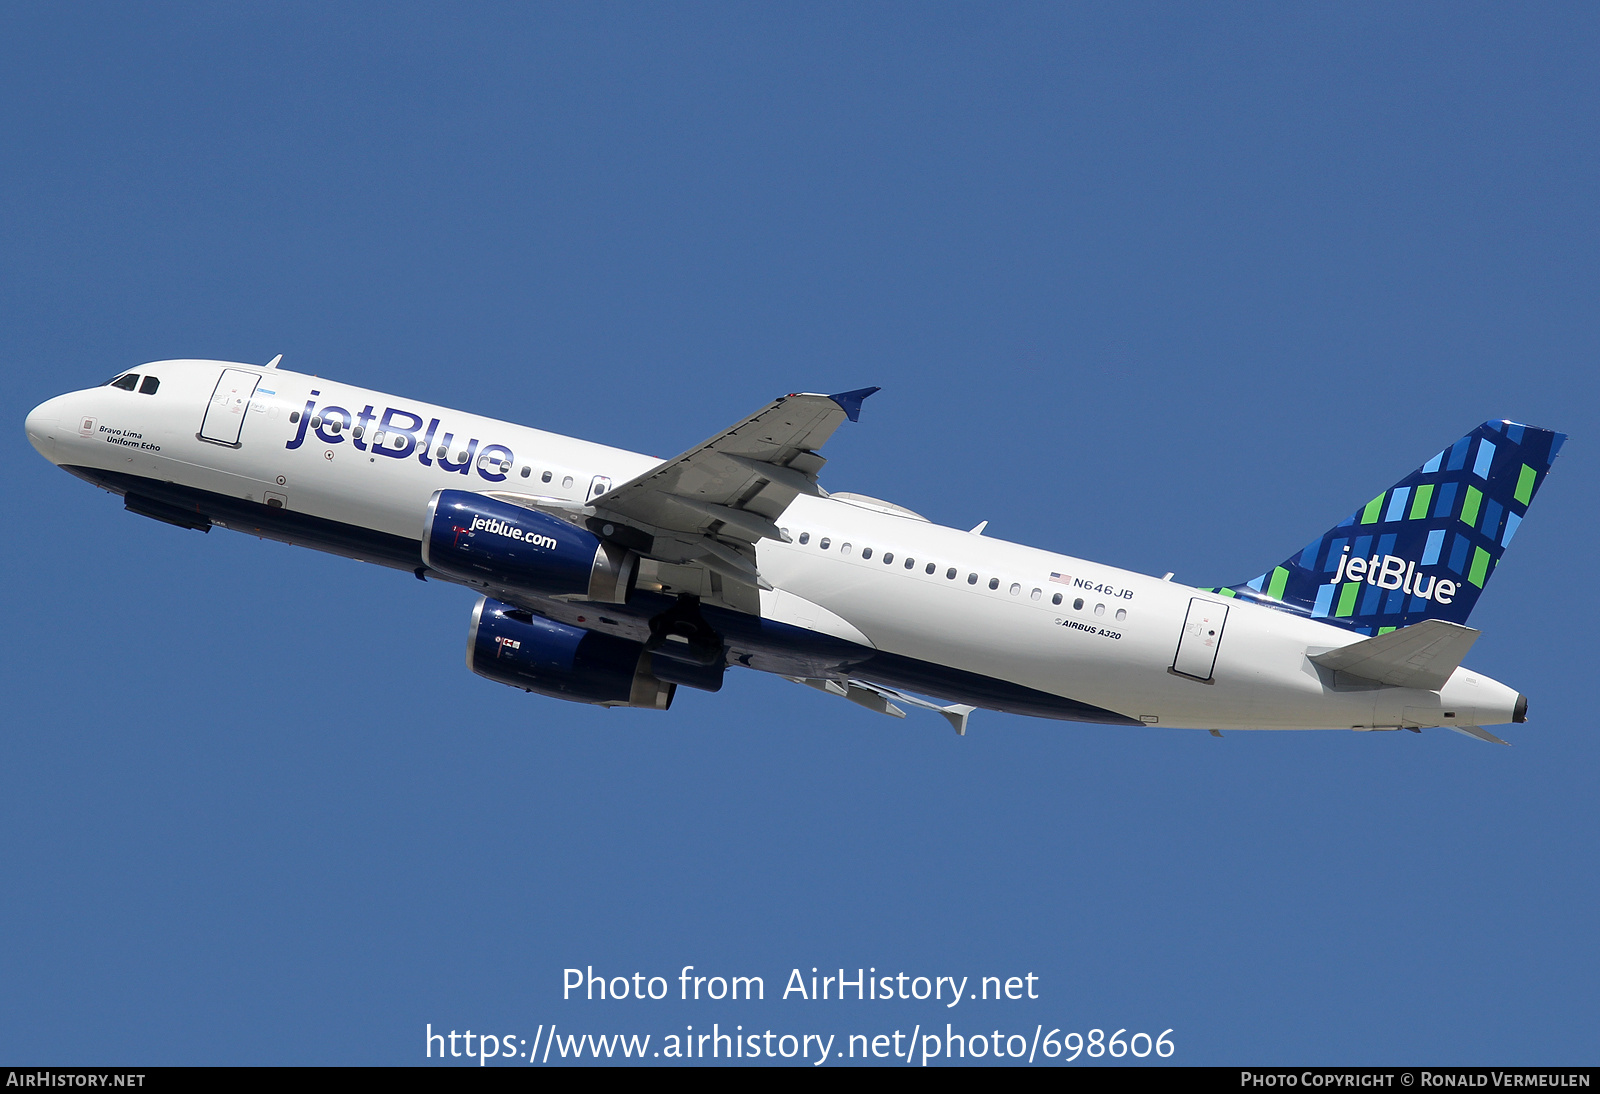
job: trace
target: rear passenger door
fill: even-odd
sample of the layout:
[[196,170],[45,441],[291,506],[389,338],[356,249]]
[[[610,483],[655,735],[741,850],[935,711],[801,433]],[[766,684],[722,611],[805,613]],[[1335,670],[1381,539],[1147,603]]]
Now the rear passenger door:
[[1216,658],[1228,614],[1228,606],[1202,598],[1191,598],[1183,629],[1171,668],[1173,672],[1205,682],[1211,682]]

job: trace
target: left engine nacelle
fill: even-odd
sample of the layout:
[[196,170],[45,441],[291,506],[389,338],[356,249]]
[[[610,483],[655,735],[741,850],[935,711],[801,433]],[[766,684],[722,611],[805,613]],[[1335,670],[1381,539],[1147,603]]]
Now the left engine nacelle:
[[565,521],[534,510],[468,491],[442,490],[435,493],[429,503],[422,543],[422,556],[425,566],[449,577],[480,584],[491,583],[552,596],[574,596],[605,603],[625,603],[636,579],[637,556]]
[[483,596],[474,609],[467,647],[467,664],[471,671],[488,679],[555,698],[589,704],[667,710],[677,687],[654,676],[650,668],[652,659],[639,642],[563,624]]

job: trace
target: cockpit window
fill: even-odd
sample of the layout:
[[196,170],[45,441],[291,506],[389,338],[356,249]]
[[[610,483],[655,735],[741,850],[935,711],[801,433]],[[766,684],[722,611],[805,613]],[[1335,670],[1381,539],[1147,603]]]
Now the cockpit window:
[[109,382],[108,386],[119,388],[128,391],[133,391],[137,385],[139,380],[139,374],[130,373],[121,376]]
[[155,394],[159,387],[160,382],[158,378],[152,375],[146,375],[142,383],[139,388],[139,392],[143,394]]

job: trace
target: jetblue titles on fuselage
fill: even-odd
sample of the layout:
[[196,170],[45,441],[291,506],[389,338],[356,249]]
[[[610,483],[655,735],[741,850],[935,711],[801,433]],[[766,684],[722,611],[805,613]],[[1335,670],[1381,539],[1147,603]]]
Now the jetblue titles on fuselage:
[[[298,432],[283,446],[290,451],[302,447],[309,431],[329,446],[347,441],[359,450],[403,461],[415,455],[422,466],[436,466],[445,471],[469,476],[475,464],[479,477],[491,483],[505,482],[516,458],[510,447],[496,443],[480,446],[480,439],[473,437],[458,445],[455,433],[441,430],[441,418],[428,419],[403,408],[387,407],[379,414],[370,403],[354,414],[349,409],[335,405],[318,406],[314,397],[295,415]],[[367,433],[374,420],[379,424],[368,438]],[[314,389],[310,394],[315,397],[322,393]]]

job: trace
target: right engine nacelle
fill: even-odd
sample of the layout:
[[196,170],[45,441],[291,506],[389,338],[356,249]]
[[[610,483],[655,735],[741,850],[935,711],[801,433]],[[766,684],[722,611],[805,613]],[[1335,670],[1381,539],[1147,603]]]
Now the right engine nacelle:
[[442,574],[482,586],[492,584],[555,596],[574,596],[605,603],[625,603],[636,576],[637,555],[602,540],[589,531],[542,512],[467,491],[442,490],[435,493],[429,504],[422,542],[422,558],[427,567]]
[[651,657],[644,652],[643,644],[553,621],[483,596],[474,609],[467,647],[467,664],[471,671],[488,679],[555,698],[590,704],[666,710],[671,705],[676,685],[660,680],[650,672]]

